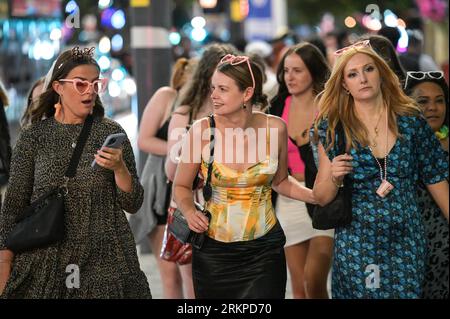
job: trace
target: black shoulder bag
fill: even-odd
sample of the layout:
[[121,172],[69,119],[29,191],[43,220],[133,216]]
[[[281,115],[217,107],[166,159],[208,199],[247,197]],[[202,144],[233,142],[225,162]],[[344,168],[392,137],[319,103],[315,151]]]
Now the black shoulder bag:
[[93,123],[93,116],[88,116],[84,124],[81,132],[79,136],[68,167],[65,173],[64,184],[48,192],[37,199],[31,205],[26,207],[22,213],[15,220],[16,224],[8,236],[5,243],[6,247],[15,253],[19,253],[37,248],[47,247],[64,239],[65,231],[65,216],[64,196],[68,194],[67,184],[70,178],[75,177],[78,164],[86,141]]
[[[352,186],[350,178],[347,174],[344,178],[343,186],[339,188],[336,197],[328,204],[324,206],[316,205],[313,213],[312,224],[313,228],[321,230],[326,230],[349,225],[352,220],[352,199],[351,195],[352,191]],[[341,154],[345,153],[345,134],[341,122],[338,122],[336,129],[338,137],[337,146],[338,144],[338,153]]]
[[[187,221],[180,210],[177,208],[173,214],[173,222],[168,225],[168,229],[173,235],[177,240],[184,244],[189,243],[195,248],[200,249],[204,241],[205,233],[198,233],[191,230],[188,225]],[[203,188],[203,196],[205,201],[209,201],[212,196],[211,178],[212,170],[212,164],[214,160],[214,133],[215,123],[213,115],[209,115],[209,121],[211,130],[210,141],[210,157],[208,163],[208,169],[207,178]],[[201,211],[210,221],[211,215],[203,206],[196,202],[194,202],[196,209]]]

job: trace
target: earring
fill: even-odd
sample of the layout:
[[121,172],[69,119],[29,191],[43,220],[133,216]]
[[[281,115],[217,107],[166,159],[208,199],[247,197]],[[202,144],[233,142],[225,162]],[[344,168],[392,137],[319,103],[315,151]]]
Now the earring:
[[92,107],[90,113],[90,115],[92,115],[94,110],[94,107]]
[[350,93],[350,91],[346,89],[345,90],[346,94],[349,95]]
[[243,103],[242,108],[242,109],[246,109],[246,107],[247,107],[245,103]]
[[55,105],[54,103],[55,112],[54,116],[57,117],[59,117],[60,116],[62,107],[61,102],[61,96],[59,96],[58,101]]

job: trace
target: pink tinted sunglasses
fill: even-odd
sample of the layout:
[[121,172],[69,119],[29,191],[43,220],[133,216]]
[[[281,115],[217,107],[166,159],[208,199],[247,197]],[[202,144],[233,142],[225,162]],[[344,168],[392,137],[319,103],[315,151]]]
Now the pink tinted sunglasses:
[[243,63],[247,62],[247,63],[252,79],[253,86],[252,87],[254,90],[255,86],[255,81],[251,66],[249,57],[245,56],[236,56],[231,54],[227,54],[221,59],[220,64],[224,63],[228,63],[233,66]]
[[106,87],[107,81],[106,77],[105,78],[99,79],[92,81],[94,82],[90,82],[86,80],[76,79],[61,79],[58,81],[65,82],[71,82],[73,85],[75,90],[81,95],[85,94],[90,88],[92,86],[95,93],[98,94],[103,93]]
[[340,49],[336,51],[335,51],[334,55],[339,56],[343,54],[345,52],[351,49],[355,49],[367,47],[371,47],[370,42],[370,40],[363,40],[365,41],[360,41],[355,43],[351,45]]

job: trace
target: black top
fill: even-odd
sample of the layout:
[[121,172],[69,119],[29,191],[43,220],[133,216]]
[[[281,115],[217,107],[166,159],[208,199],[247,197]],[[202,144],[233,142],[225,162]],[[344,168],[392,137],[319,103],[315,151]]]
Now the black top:
[[[317,173],[317,168],[315,164],[313,152],[309,142],[300,146],[297,145],[295,140],[289,137],[294,144],[298,147],[301,157],[304,162],[305,166],[305,174],[304,172],[305,180],[305,187],[312,189],[314,185],[315,180]],[[312,217],[315,205],[306,203],[308,214]]]
[[168,139],[168,130],[171,117],[170,116],[158,130],[156,134],[156,137],[161,139],[165,141],[169,140]]

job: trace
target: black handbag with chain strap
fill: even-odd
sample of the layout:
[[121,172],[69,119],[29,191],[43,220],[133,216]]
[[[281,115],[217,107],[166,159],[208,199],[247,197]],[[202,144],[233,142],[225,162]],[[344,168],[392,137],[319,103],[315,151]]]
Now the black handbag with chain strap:
[[19,253],[37,248],[47,247],[64,239],[65,231],[65,216],[64,196],[67,195],[67,183],[69,179],[75,176],[77,167],[86,141],[93,123],[93,116],[88,116],[84,124],[81,132],[79,136],[68,167],[65,173],[65,183],[41,196],[30,205],[26,207],[22,213],[18,215],[15,220],[16,224],[6,239],[5,246],[15,253]]
[[[200,249],[202,246],[205,234],[206,233],[198,233],[191,230],[188,225],[187,221],[180,210],[176,209],[173,214],[173,221],[168,224],[168,229],[173,235],[177,240],[184,244],[189,243],[195,248]],[[205,183],[203,187],[203,196],[205,201],[209,201],[212,196],[211,178],[212,170],[212,165],[214,158],[214,133],[215,123],[213,115],[209,115],[209,121],[211,130],[210,141],[210,157],[208,163],[208,169],[207,178]],[[211,215],[203,206],[196,202],[194,202],[197,210],[201,211],[210,221]]]

